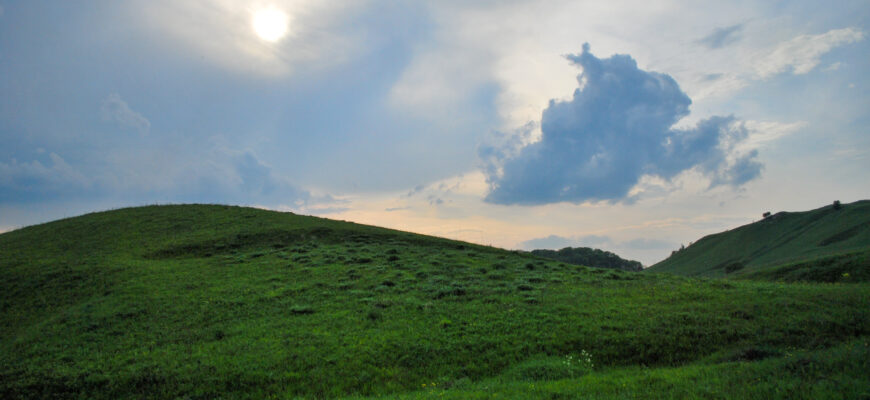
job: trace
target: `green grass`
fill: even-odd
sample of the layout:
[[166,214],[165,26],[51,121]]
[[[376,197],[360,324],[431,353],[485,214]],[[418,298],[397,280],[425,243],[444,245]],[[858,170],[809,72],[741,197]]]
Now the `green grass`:
[[860,398],[870,383],[867,348],[870,325],[870,292],[868,284],[797,284],[711,280],[595,269],[542,260],[517,252],[331,220],[239,207],[191,205],[131,208],[87,215],[21,229],[0,236],[0,398],[337,398],[342,397],[447,398],[791,398],[814,395],[818,398]]
[[870,201],[865,200],[843,205],[838,209],[828,206],[805,212],[782,212],[756,222],[728,231],[704,237],[683,250],[677,252],[667,259],[648,268],[647,272],[663,272],[688,276],[723,277],[795,281],[847,282],[870,281],[870,262],[867,257],[870,252]]

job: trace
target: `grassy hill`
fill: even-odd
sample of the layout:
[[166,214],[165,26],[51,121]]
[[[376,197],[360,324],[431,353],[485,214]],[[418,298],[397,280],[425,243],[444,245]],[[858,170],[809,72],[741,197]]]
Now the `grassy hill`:
[[652,272],[664,272],[689,276],[721,277],[726,276],[743,278],[798,281],[870,281],[870,201],[866,200],[843,205],[838,208],[830,205],[806,212],[779,212],[761,220],[732,230],[707,236],[646,270]]
[[493,248],[350,223],[247,208],[211,205],[182,205],[133,208],[90,214],[0,234],[0,398],[361,398],[703,398],[859,398],[870,395],[870,287],[866,284],[792,284],[694,279],[664,274],[640,274],[575,266]]

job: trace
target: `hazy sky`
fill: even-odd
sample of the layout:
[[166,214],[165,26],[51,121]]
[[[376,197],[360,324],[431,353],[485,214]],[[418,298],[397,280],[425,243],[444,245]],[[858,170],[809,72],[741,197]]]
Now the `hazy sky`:
[[758,219],[764,211],[805,210],[839,200],[847,202],[870,197],[870,2],[858,1],[507,1],[232,1],[226,0],[0,1],[0,231],[98,210],[136,205],[191,202],[240,204],[317,215],[512,248],[598,247],[651,265],[684,243]]

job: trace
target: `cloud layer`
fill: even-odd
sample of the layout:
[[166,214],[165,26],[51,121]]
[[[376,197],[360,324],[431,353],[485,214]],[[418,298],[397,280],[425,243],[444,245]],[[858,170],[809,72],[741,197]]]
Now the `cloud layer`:
[[580,54],[566,56],[570,61],[584,70],[578,78],[581,88],[576,89],[570,101],[552,101],[544,111],[541,122],[542,140],[523,147],[513,155],[507,150],[482,145],[480,152],[491,189],[485,200],[491,203],[530,205],[563,202],[581,203],[591,201],[630,201],[629,191],[645,175],[655,175],[669,180],[684,171],[695,168],[711,179],[711,186],[726,184],[740,185],[759,176],[762,167],[755,151],[737,155],[736,146],[747,137],[747,129],[733,117],[714,117],[701,121],[692,129],[675,129],[673,124],[689,114],[690,99],[669,75],[639,69],[634,59],[627,55],[615,55],[606,59],[600,59],[591,54],[587,43]]

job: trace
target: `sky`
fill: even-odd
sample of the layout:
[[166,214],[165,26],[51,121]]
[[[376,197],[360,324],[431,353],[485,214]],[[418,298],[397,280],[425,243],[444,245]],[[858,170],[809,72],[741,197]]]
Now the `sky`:
[[839,200],[845,203],[870,197],[870,2],[860,1],[607,1],[386,1],[240,0],[0,1],[0,232],[90,212],[139,205],[182,203],[236,204],[358,222],[513,249],[594,246],[652,266],[683,244],[760,219],[763,212],[809,210]]

